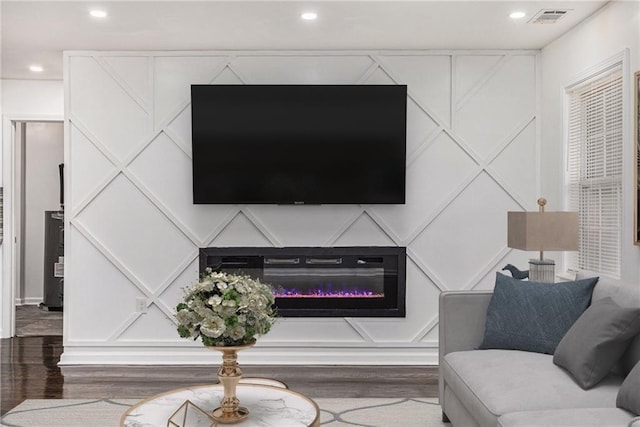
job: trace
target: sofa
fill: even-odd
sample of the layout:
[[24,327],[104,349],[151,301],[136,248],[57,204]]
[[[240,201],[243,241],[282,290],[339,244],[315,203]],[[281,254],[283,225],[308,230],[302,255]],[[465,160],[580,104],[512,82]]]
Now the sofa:
[[[560,426],[626,426],[640,427],[639,406],[636,400],[635,412],[617,407],[618,394],[623,384],[628,397],[631,386],[634,399],[640,399],[637,392],[640,385],[640,333],[633,336],[621,348],[622,355],[611,370],[606,370],[604,378],[586,389],[579,385],[570,372],[554,363],[554,355],[539,352],[497,348],[481,349],[485,339],[487,315],[494,291],[447,291],[441,293],[439,303],[439,394],[444,420],[456,427],[489,426],[511,427]],[[640,308],[640,283],[626,284],[601,276],[590,292],[589,307],[595,306],[597,301],[610,298],[621,307]],[[581,272],[576,280],[595,276],[588,272]],[[637,365],[633,379],[629,372]],[[630,380],[624,384],[627,374]]]

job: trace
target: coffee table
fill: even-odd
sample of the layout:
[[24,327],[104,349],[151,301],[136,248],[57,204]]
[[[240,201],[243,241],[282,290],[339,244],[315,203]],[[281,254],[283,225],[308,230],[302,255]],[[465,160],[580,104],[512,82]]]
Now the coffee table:
[[[316,427],[320,426],[319,408],[313,400],[301,394],[288,389],[279,384],[268,385],[269,381],[265,381],[267,384],[243,383],[238,384],[236,392],[242,406],[247,407],[250,412],[248,419],[233,425],[244,427],[276,426],[281,427]],[[193,386],[171,390],[148,398],[130,407],[122,416],[120,422],[120,427],[159,426],[167,426],[168,420],[188,401],[210,414],[218,406],[224,394],[222,384]]]

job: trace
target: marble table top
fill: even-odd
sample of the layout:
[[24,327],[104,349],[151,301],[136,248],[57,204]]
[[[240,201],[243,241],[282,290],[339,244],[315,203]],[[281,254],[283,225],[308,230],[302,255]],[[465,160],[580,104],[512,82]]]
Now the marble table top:
[[[236,394],[240,401],[240,406],[247,407],[250,412],[248,419],[232,425],[242,427],[315,427],[320,425],[319,408],[313,400],[299,393],[286,389],[281,386],[250,383],[239,383],[237,389]],[[121,427],[150,427],[167,426],[168,420],[188,401],[200,408],[205,412],[210,413],[219,406],[224,393],[221,383],[212,385],[194,386],[173,390],[153,396],[138,403],[127,410],[121,418]],[[196,426],[212,426],[211,422],[206,423],[203,416],[198,421],[190,415],[191,420],[186,427]],[[195,415],[194,408],[190,407],[190,414]]]

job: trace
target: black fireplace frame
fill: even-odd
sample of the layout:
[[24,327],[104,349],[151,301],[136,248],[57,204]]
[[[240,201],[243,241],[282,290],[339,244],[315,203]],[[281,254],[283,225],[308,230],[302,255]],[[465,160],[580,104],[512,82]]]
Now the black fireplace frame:
[[[385,267],[384,282],[384,297],[378,301],[356,298],[301,298],[297,299],[283,298],[276,298],[276,306],[280,317],[406,317],[406,247],[371,247],[215,247],[201,248],[199,254],[199,270],[202,274],[208,266],[217,271],[222,270],[223,260],[227,271],[236,265],[236,269],[263,280],[264,257],[300,257],[332,257],[341,256],[352,263],[365,264],[370,261]],[[301,307],[301,305],[311,300],[317,307],[312,308]]]

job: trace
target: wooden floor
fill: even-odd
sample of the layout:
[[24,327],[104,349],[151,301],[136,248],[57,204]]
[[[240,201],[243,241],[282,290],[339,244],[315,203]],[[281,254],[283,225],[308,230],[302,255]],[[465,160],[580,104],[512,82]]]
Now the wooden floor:
[[15,314],[15,336],[19,337],[34,336],[61,336],[63,332],[63,311],[49,311],[45,308],[34,305],[23,305],[16,307]]
[[[191,385],[217,382],[214,367],[138,366],[125,366],[57,367],[62,348],[62,336],[39,336],[4,339],[0,340],[0,372],[1,388],[0,393],[1,415],[28,398],[142,398],[175,388]],[[244,376],[275,378],[286,383],[292,389],[312,397],[438,397],[438,376],[437,367],[429,366],[263,366],[243,366]]]

